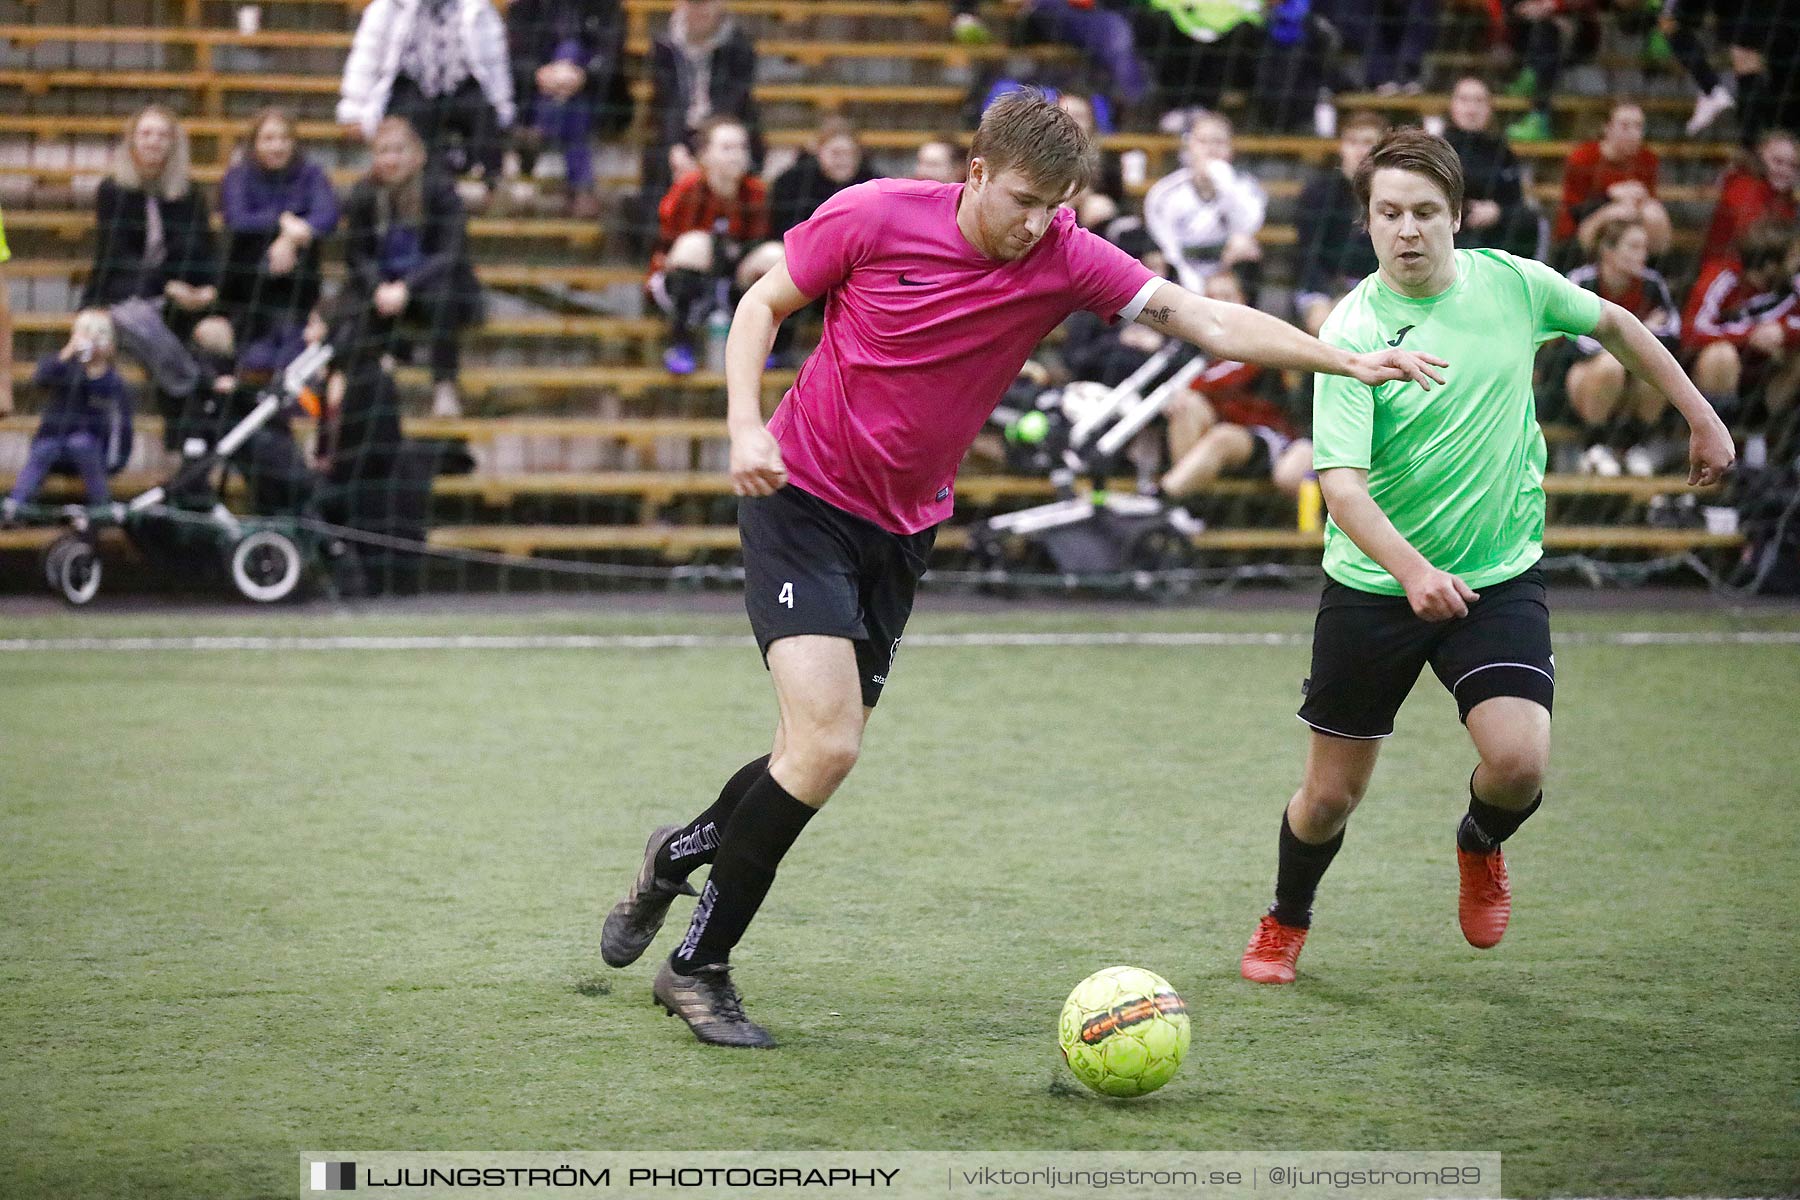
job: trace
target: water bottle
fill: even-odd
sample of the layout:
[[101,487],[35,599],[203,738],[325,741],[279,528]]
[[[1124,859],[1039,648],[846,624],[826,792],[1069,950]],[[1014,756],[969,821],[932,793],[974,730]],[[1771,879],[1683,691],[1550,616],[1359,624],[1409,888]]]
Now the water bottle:
[[1297,498],[1298,515],[1297,520],[1297,528],[1304,532],[1318,532],[1322,526],[1322,496],[1316,475],[1309,474],[1302,483]]
[[1313,113],[1313,125],[1315,136],[1322,138],[1330,138],[1337,135],[1338,115],[1334,96],[1329,88],[1322,87],[1318,89]]
[[731,321],[729,311],[716,306],[708,315],[706,322],[705,366],[708,371],[723,372],[726,364],[726,347]]
[[1120,157],[1121,182],[1128,191],[1135,191],[1145,186],[1147,180],[1149,160],[1146,151],[1135,148],[1123,152]]

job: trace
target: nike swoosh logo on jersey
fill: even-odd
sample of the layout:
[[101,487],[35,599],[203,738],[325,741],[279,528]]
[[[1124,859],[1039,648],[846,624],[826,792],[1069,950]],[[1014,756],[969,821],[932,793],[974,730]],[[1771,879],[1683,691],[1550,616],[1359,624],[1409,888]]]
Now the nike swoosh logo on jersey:
[[911,286],[930,286],[933,281],[921,281],[908,279],[904,271],[899,274],[898,280],[902,285]]
[[1408,325],[1399,329],[1393,339],[1389,340],[1386,344],[1395,348],[1399,347],[1409,331],[1417,326],[1412,325]]

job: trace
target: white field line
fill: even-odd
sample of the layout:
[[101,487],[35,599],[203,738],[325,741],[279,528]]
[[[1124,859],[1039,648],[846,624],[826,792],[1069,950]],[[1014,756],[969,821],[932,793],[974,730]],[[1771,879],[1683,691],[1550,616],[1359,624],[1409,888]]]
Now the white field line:
[[[601,651],[736,648],[753,644],[747,635],[416,635],[120,637],[0,638],[0,652],[25,653],[62,652],[115,653],[170,652],[283,651],[597,650]],[[1197,632],[1074,632],[915,634],[904,639],[909,647],[1225,647],[1310,645],[1310,633]],[[1800,645],[1800,630],[1776,631],[1626,631],[1607,633],[1564,632],[1555,636],[1558,644],[1629,646]]]

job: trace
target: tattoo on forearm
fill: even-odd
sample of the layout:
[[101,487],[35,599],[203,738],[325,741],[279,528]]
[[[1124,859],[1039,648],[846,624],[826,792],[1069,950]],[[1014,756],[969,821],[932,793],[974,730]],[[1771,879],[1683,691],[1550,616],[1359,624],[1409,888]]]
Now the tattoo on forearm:
[[1143,314],[1150,323],[1157,326],[1167,328],[1172,318],[1173,310],[1172,306],[1165,305],[1158,307],[1148,307],[1143,310]]

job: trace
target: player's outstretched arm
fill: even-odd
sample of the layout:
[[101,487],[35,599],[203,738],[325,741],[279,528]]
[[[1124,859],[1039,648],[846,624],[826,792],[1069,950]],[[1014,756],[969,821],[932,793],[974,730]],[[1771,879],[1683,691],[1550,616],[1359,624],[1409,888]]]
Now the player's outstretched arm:
[[1591,335],[1633,375],[1650,382],[1679,410],[1691,428],[1689,485],[1708,486],[1719,482],[1735,460],[1735,448],[1729,431],[1669,351],[1633,314],[1615,303],[1603,300],[1600,321]]
[[1467,616],[1467,605],[1480,597],[1461,578],[1436,568],[1400,533],[1369,493],[1365,469],[1335,466],[1319,472],[1320,489],[1335,525],[1400,583],[1415,614],[1429,622]]
[[1445,380],[1437,369],[1449,364],[1427,353],[1394,349],[1359,355],[1325,344],[1286,322],[1252,308],[1198,296],[1169,281],[1160,286],[1136,318],[1138,323],[1190,342],[1215,358],[1254,363],[1273,368],[1350,376],[1369,386],[1409,379],[1428,391]]
[[761,380],[779,322],[812,301],[796,287],[783,260],[748,289],[735,310],[726,345],[726,373],[730,446],[730,471],[736,496],[767,496],[787,483],[787,474],[777,442],[765,426],[761,403]]

